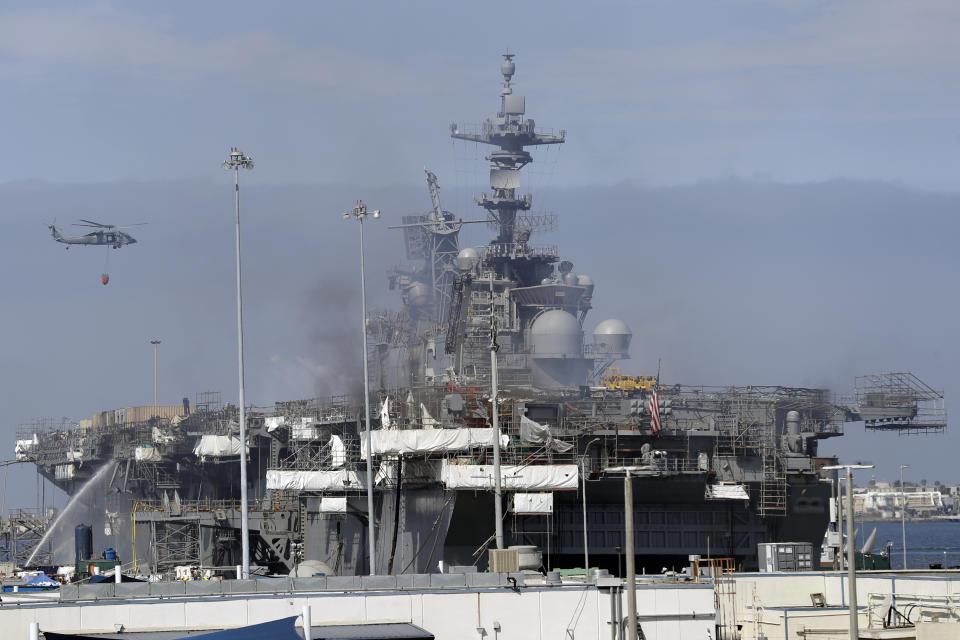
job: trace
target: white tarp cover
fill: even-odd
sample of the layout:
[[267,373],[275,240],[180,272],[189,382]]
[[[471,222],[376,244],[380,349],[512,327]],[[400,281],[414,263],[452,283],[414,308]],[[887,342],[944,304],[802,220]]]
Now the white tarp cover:
[[38,444],[38,435],[34,433],[32,439],[27,439],[17,440],[15,446],[16,460],[22,460],[26,458],[29,451]]
[[749,501],[749,497],[745,485],[735,484],[710,484],[706,486],[706,493],[705,498],[709,500],[742,500]]
[[273,432],[278,428],[284,425],[285,416],[271,416],[264,418],[264,424],[267,432]]
[[[579,475],[577,465],[539,465],[521,466],[505,465],[501,467],[502,478],[501,485],[503,489],[543,491],[558,490],[574,490],[578,489]],[[441,471],[441,480],[448,489],[494,489],[493,465],[473,465],[451,464],[444,459]]]
[[434,428],[437,424],[437,422],[432,416],[427,409],[425,405],[422,403],[420,404],[421,414],[421,421],[423,428],[429,430]]
[[334,434],[330,438],[329,444],[330,450],[330,466],[337,468],[341,467],[345,464],[346,458],[346,449],[345,445],[340,437]]
[[522,493],[518,492],[513,495],[513,501],[512,512],[519,514],[552,514],[554,509],[553,493]]
[[[388,431],[380,430],[371,431],[372,452],[376,455],[390,455],[438,452],[468,449],[474,447],[492,447],[494,443],[494,430],[490,428],[461,428],[457,429],[427,429],[393,430]],[[367,448],[365,437],[361,445],[361,457],[366,460]]]
[[386,396],[380,410],[381,429],[392,429],[392,423],[390,417],[390,397]]
[[239,438],[223,435],[212,435],[208,434],[201,436],[194,448],[193,453],[200,458],[213,457],[239,456],[241,451],[241,444]]
[[152,441],[157,444],[168,444],[173,442],[177,439],[172,433],[166,430],[156,426],[152,428],[151,436]]
[[267,488],[278,490],[323,491],[343,490],[363,488],[364,485],[359,474],[355,471],[347,470],[326,470],[306,471],[270,469],[266,471]]
[[159,451],[152,445],[140,445],[135,448],[135,460],[148,462],[155,461],[159,461],[161,458]]
[[555,440],[548,426],[542,425],[524,416],[520,417],[520,439],[524,442],[543,445],[547,449],[561,453],[567,452],[573,449],[573,444]]
[[320,513],[347,513],[347,497],[330,497],[326,496],[322,498],[320,505]]

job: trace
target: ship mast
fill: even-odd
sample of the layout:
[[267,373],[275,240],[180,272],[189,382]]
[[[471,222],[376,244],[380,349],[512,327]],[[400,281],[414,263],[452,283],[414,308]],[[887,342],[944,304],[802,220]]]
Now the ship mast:
[[486,119],[478,132],[467,132],[454,122],[451,126],[451,136],[456,139],[476,142],[499,147],[486,157],[490,164],[490,184],[492,191],[490,195],[484,193],[476,199],[477,204],[487,210],[490,217],[497,223],[499,231],[496,241],[496,249],[508,254],[516,241],[518,211],[528,211],[532,204],[532,196],[528,194],[520,195],[516,192],[520,185],[520,170],[534,160],[525,148],[529,146],[565,143],[565,131],[561,130],[558,136],[550,133],[537,133],[533,119],[523,119],[525,112],[525,96],[513,94],[512,79],[515,72],[514,54],[503,54],[504,61],[500,69],[504,79],[501,91],[500,110],[494,120]]

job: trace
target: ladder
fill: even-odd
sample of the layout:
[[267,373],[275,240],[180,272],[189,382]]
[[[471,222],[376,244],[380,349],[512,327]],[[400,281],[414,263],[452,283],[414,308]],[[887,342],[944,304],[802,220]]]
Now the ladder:
[[781,516],[786,515],[786,478],[781,460],[778,454],[774,425],[767,425],[763,430],[761,452],[762,466],[761,490],[757,507],[759,515],[764,516],[770,515]]

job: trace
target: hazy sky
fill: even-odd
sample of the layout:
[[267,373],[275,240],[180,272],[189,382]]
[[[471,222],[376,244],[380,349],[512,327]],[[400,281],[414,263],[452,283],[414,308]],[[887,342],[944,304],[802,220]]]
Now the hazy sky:
[[[479,122],[498,106],[500,52],[517,52],[516,92],[527,94],[528,115],[540,125],[569,131],[564,147],[537,151],[526,181],[537,207],[558,213],[562,231],[546,238],[599,283],[587,327],[615,315],[634,327],[634,359],[623,368],[647,374],[662,357],[666,380],[686,383],[826,386],[848,392],[855,374],[908,368],[949,394],[960,387],[955,326],[960,300],[950,284],[958,269],[955,179],[960,129],[957,122],[960,4],[944,1],[714,2],[518,3],[507,10],[452,3],[23,3],[5,2],[0,13],[0,64],[4,153],[0,159],[0,263],[3,267],[0,377],[6,417],[0,447],[11,454],[16,426],[39,416],[83,418],[98,410],[152,402],[152,338],[161,338],[161,403],[213,389],[235,401],[232,183],[218,167],[230,146],[239,145],[257,160],[256,170],[244,174],[245,261],[249,398],[256,403],[341,392],[357,378],[340,360],[357,350],[356,228],[338,217],[359,196],[395,217],[428,208],[423,165],[439,172],[445,205],[463,217],[476,215],[470,196],[484,186],[483,149],[451,145],[448,124]],[[824,452],[879,462],[878,477],[893,479],[900,461],[914,465],[907,478],[960,482],[954,459],[959,437],[870,436],[854,426]],[[135,246],[110,253],[111,285],[98,284],[108,251],[56,246],[42,225],[54,218],[65,224],[82,217],[122,223],[149,221]],[[371,304],[396,304],[381,274],[402,258],[398,236],[384,225],[369,227]],[[11,471],[7,505],[33,504],[33,474],[22,468]],[[465,241],[480,244],[488,232],[476,229]]]
[[950,0],[753,1],[743,0],[512,3],[504,6],[449,2],[186,2],[48,3],[6,1],[0,14],[0,72],[5,87],[0,116],[5,123],[0,180],[41,179],[72,182],[189,178],[205,175],[230,143],[242,145],[262,163],[253,181],[277,183],[419,184],[421,166],[443,156],[450,144],[444,133],[449,122],[478,122],[497,106],[499,52],[518,52],[517,92],[529,94],[528,113],[542,126],[568,129],[573,149],[558,172],[559,183],[592,185],[624,181],[661,185],[732,176],[760,176],[791,182],[837,178],[881,179],[926,188],[954,188],[960,147],[959,4]]

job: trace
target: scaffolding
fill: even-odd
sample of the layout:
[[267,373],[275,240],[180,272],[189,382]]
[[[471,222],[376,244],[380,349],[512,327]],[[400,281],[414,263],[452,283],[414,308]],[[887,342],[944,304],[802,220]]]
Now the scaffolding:
[[33,555],[33,564],[43,566],[52,563],[52,548],[49,542],[34,555],[33,552],[42,541],[49,528],[56,518],[56,512],[53,508],[39,509],[16,508],[10,510],[8,519],[0,524],[0,561],[12,563],[18,567],[25,566],[29,558]]
[[713,585],[714,595],[714,601],[716,608],[716,638],[729,639],[741,637],[737,617],[737,595],[735,574],[736,568],[734,558],[726,557],[715,558],[694,556],[692,569],[695,582],[699,584],[705,579]]
[[201,532],[199,518],[186,516],[181,518],[161,520],[154,520],[150,522],[152,560],[154,571],[158,573],[167,573],[179,566],[201,566]]
[[893,431],[899,434],[920,434],[943,433],[948,425],[944,391],[933,388],[909,372],[892,372],[860,376],[855,379],[855,400],[860,417],[864,420],[865,428],[874,431]]

